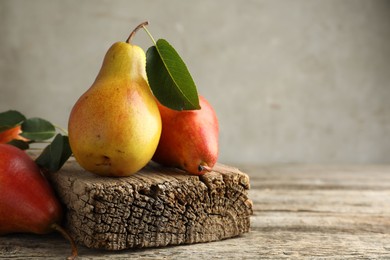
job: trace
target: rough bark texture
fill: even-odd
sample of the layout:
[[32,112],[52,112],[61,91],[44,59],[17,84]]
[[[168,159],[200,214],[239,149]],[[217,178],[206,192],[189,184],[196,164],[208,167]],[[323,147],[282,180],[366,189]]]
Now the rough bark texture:
[[214,171],[201,176],[195,176],[170,168],[164,168],[154,164],[149,165],[140,172],[132,176],[124,178],[103,178],[89,173],[81,169],[75,161],[69,161],[61,171],[51,176],[51,181],[67,209],[66,217],[67,227],[77,242],[91,248],[99,248],[111,250],[119,250],[129,248],[154,247],[214,241],[236,236],[249,231],[252,208],[252,204],[247,195],[249,187],[249,179],[247,175],[232,167],[217,165]]

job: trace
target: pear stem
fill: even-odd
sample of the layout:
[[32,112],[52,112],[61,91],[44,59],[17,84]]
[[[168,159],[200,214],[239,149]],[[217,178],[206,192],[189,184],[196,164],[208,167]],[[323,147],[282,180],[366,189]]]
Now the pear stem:
[[56,223],[53,223],[51,227],[56,231],[58,232],[66,239],[70,242],[72,250],[72,255],[67,258],[69,260],[74,260],[78,256],[78,252],[77,247],[73,239],[66,230]]
[[141,28],[145,28],[146,25],[148,25],[148,21],[146,21],[140,24],[133,30],[129,36],[126,41],[126,43],[130,43],[136,32]]

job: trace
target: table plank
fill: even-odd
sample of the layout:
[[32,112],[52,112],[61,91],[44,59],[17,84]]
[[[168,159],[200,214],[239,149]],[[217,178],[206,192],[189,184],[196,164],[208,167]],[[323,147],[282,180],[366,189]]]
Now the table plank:
[[[285,259],[289,258],[310,259],[314,258],[349,259],[363,258],[390,259],[390,165],[362,165],[340,166],[308,165],[240,165],[240,170],[249,174],[251,186],[249,197],[253,202],[254,213],[251,219],[251,231],[239,237],[216,242],[168,247],[120,251],[116,252],[89,249],[84,247],[79,247],[80,259],[118,259],[131,258],[146,259],[150,258],[159,259],[208,258],[233,259]],[[66,241],[56,234],[42,236],[23,234],[14,234],[0,237],[0,259],[38,259],[44,257],[52,259],[62,259],[69,254],[70,249]]]

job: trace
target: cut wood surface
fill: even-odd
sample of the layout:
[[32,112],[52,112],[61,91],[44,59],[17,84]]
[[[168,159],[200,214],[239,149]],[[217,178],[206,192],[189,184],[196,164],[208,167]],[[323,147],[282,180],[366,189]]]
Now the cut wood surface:
[[250,221],[249,217],[252,213],[252,204],[247,195],[249,187],[249,177],[235,168],[222,165],[216,165],[213,171],[201,176],[195,176],[172,168],[162,167],[156,164],[150,164],[139,172],[131,176],[123,178],[110,178],[97,176],[82,169],[74,160],[70,160],[61,171],[51,175],[50,179],[62,202],[66,205],[67,211],[66,215],[67,223],[66,227],[70,230],[71,234],[78,243],[91,248],[114,250],[119,250],[137,247],[153,247],[214,241],[234,237],[249,231]]
[[[213,242],[164,247],[159,247],[114,251],[91,249],[83,246],[79,247],[80,259],[211,259],[364,259],[390,259],[390,165],[332,166],[310,165],[242,165],[237,168],[249,175],[250,181],[249,199],[253,200],[253,212],[250,231],[234,238]],[[25,259],[29,258],[64,259],[70,252],[68,243],[57,234],[43,236],[24,234],[14,234],[0,237],[0,259]]]

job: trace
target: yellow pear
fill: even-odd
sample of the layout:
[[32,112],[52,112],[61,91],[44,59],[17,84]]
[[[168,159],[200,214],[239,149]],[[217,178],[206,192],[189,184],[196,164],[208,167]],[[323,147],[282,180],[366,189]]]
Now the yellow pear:
[[100,72],[92,85],[79,99],[74,106],[71,112],[68,125],[70,146],[75,157],[79,164],[88,171],[105,176],[129,176],[144,167],[151,159],[158,145],[161,133],[161,118],[157,104],[148,84],[145,68],[146,58],[143,49],[137,46],[130,44],[130,40],[137,28],[132,33],[127,41],[114,43],[106,53]]

